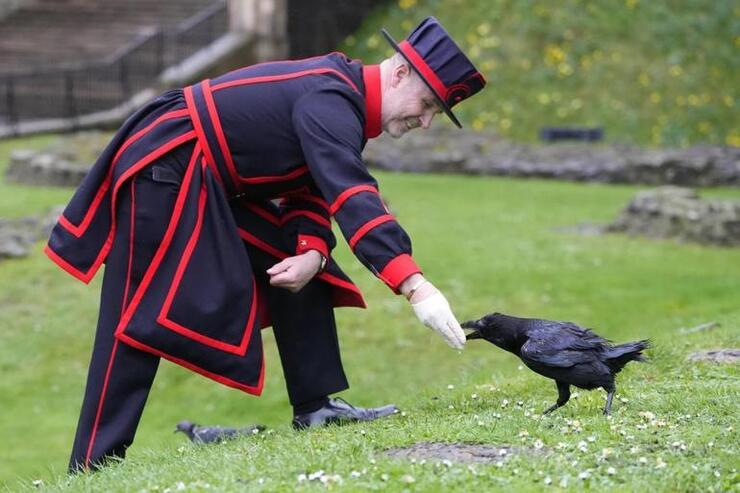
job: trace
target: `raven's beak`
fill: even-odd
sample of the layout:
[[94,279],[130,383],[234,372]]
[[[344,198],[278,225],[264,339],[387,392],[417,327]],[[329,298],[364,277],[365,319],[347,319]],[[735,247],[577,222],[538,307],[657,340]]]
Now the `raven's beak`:
[[461,327],[465,329],[473,329],[473,332],[468,333],[466,336],[466,340],[477,339],[483,338],[479,330],[481,325],[480,320],[470,320],[472,321],[467,321],[462,324],[461,323]]

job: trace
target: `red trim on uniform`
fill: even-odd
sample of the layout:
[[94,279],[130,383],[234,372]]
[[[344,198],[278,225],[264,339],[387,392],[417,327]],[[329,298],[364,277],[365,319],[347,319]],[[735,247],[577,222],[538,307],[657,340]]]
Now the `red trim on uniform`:
[[371,192],[376,194],[380,193],[375,186],[369,185],[358,185],[349,188],[343,191],[335,200],[331,205],[329,210],[331,215],[335,215],[337,211],[341,208],[345,201],[349,199],[353,195],[363,192]]
[[348,242],[350,248],[354,250],[355,245],[371,230],[380,225],[387,222],[391,221],[395,221],[395,217],[389,214],[385,214],[368,221],[361,226],[353,235]]
[[295,194],[289,194],[286,198],[289,202],[293,200],[298,201],[304,201],[313,203],[321,207],[328,212],[330,209],[328,203],[323,199],[309,193],[299,193]]
[[244,240],[273,256],[281,260],[282,260],[290,256],[289,254],[281,251],[243,229],[237,227],[239,236]]
[[294,210],[282,216],[281,217],[281,224],[283,224],[294,218],[298,216],[303,216],[308,218],[328,228],[331,228],[331,222],[324,217],[314,212],[306,210]]
[[307,166],[304,165],[296,169],[283,175],[265,176],[259,177],[239,178],[241,182],[252,184],[259,184],[290,180],[302,175],[308,173],[309,170]]
[[319,68],[306,70],[285,74],[266,76],[258,76],[249,78],[223,82],[210,87],[212,91],[216,91],[236,86],[281,81],[311,75],[331,74],[336,75],[349,85],[350,85],[355,92],[359,92],[358,88],[347,76],[336,70],[329,68]]
[[231,152],[228,146],[215,104],[210,88],[210,84],[208,78],[201,83],[204,99],[206,103],[211,121],[223,156],[227,166],[228,171],[235,186],[238,184],[239,178],[232,156]]
[[398,286],[411,275],[422,272],[409,254],[400,254],[389,262],[377,276],[382,280],[398,294]]
[[118,334],[117,332],[116,336],[120,341],[135,348],[166,359],[224,385],[244,391],[253,395],[261,395],[263,389],[265,366],[264,351],[262,355],[262,362],[259,379],[257,385],[251,386],[244,384],[206,370],[190,362],[181,359],[142,343],[125,334]]
[[70,264],[55,252],[53,250],[49,245],[45,245],[44,252],[51,260],[68,273],[86,284],[88,284],[94,275],[90,274],[89,270],[87,274],[82,272]]
[[323,238],[311,235],[305,235],[299,234],[297,238],[296,255],[299,255],[305,253],[310,250],[318,250],[325,258],[329,258],[329,251],[328,246]]
[[105,397],[115,355],[118,344],[118,340],[115,340],[113,346],[106,371],[97,409],[95,420],[93,425],[89,443],[85,459],[85,467],[89,469],[90,463],[90,457],[92,453],[100,419],[102,412]]
[[202,156],[200,144],[196,144],[185,175],[165,234],[131,301],[127,307],[115,331],[115,336],[121,338],[123,332],[139,304],[162,260],[168,250],[181,216],[184,203],[188,194],[193,175],[196,169],[201,169],[194,163],[198,158]]
[[382,132],[381,112],[382,104],[382,98],[380,72],[380,65],[365,65],[363,68],[363,78],[365,87],[366,121],[364,129],[364,135],[367,140],[379,136]]
[[408,41],[405,40],[398,44],[399,48],[403,53],[415,66],[434,89],[438,96],[443,101],[447,100],[446,96],[448,92],[448,89],[433,70],[426,62],[423,58]]
[[121,312],[119,316],[123,314],[128,298],[133,260],[134,241],[135,229],[135,176],[131,183],[131,204],[130,227],[129,250],[128,266],[127,269],[126,283],[123,296]]
[[104,181],[99,188],[83,219],[79,225],[75,225],[62,214],[59,218],[58,221],[64,228],[76,237],[79,238],[84,234],[92,221],[94,216],[110,185],[114,167],[123,152],[131,145],[156,126],[164,121],[187,116],[189,111],[183,109],[166,113],[147,126],[135,133],[126,140],[118,150],[110,164],[108,173]]
[[192,234],[188,241],[175,273],[157,320],[159,324],[181,335],[213,348],[241,356],[245,355],[254,324],[257,301],[257,291],[253,279],[253,293],[248,321],[243,331],[243,335],[239,345],[230,344],[220,340],[210,337],[188,328],[168,318],[168,314],[183,277],[201,233],[207,196],[205,180],[201,185],[198,206],[198,217]]
[[[241,228],[237,228],[238,233],[243,240],[271,255],[279,260],[283,260],[291,255],[275,248],[267,243]],[[365,308],[366,304],[359,289],[353,284],[324,271],[316,275],[316,277],[330,284],[355,294],[359,299],[360,304],[353,304],[350,306],[356,306],[361,308]],[[347,300],[353,303],[354,300]]]
[[255,204],[246,201],[242,201],[242,206],[271,223],[277,226],[281,226],[281,221],[280,217],[271,213],[267,210]]
[[207,137],[205,135],[198,111],[194,101],[192,86],[187,86],[183,91],[190,116],[198,140],[201,145],[208,164],[217,179],[222,186],[224,186],[223,178],[220,174],[214,158],[209,146]]

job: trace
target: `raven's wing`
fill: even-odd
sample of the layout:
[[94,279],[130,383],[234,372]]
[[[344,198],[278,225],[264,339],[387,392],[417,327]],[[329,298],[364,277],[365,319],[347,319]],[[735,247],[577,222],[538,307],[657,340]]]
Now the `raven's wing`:
[[593,361],[595,355],[604,350],[604,344],[609,342],[590,331],[580,327],[573,323],[541,320],[535,320],[527,331],[528,341],[520,348],[522,359],[550,366],[563,367],[571,367],[577,364]]

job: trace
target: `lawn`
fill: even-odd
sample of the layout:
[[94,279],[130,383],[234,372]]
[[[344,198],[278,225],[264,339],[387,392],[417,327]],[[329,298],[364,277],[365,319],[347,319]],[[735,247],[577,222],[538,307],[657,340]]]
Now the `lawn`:
[[[273,336],[265,330],[267,371],[264,395],[258,399],[218,385],[169,363],[162,363],[134,445],[126,461],[100,473],[68,479],[64,473],[82,396],[96,317],[99,278],[86,287],[60,270],[43,255],[40,243],[28,259],[0,261],[0,354],[3,444],[0,448],[0,483],[8,489],[35,489],[31,481],[40,480],[51,490],[94,491],[285,491],[323,489],[414,491],[476,491],[560,488],[673,491],[738,491],[737,401],[740,396],[740,373],[737,366],[687,363],[686,356],[695,350],[740,346],[740,250],[703,247],[620,236],[580,236],[558,230],[581,222],[605,222],[613,218],[639,187],[594,185],[494,178],[377,173],[384,197],[414,240],[415,256],[427,275],[446,294],[461,321],[493,311],[576,321],[617,342],[650,337],[654,343],[648,364],[631,363],[620,376],[612,418],[602,417],[603,391],[582,392],[564,408],[544,418],[538,414],[556,399],[555,384],[523,368],[515,357],[481,341],[471,341],[464,352],[451,351],[438,336],[417,323],[405,300],[394,296],[353,258],[342,241],[337,255],[367,296],[369,310],[342,309],[337,312],[345,365],[352,388],[341,396],[360,406],[394,402],[405,412],[380,422],[296,433],[289,428],[290,413]],[[387,458],[383,450],[424,441],[479,443],[516,446],[521,452],[497,464],[415,463]],[[258,422],[269,426],[269,433],[218,446],[196,447],[172,432],[176,422],[186,418],[200,423],[242,425]],[[32,215],[65,200],[72,191],[11,186],[0,182],[0,217]],[[681,336],[679,330],[715,320],[720,328]],[[740,200],[740,190],[711,190],[711,194]],[[17,141],[0,142],[1,164]],[[43,137],[29,140],[37,146],[46,142]]]

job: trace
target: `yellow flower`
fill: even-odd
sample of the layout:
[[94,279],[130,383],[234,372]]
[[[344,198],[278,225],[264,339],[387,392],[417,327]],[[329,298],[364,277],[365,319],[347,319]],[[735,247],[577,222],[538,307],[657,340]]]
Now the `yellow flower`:
[[661,97],[659,93],[656,92],[652,92],[650,95],[650,102],[654,104],[656,104],[660,102],[661,101]]
[[550,103],[550,98],[548,94],[544,93],[540,93],[537,98],[541,105],[546,105]]
[[408,20],[404,20],[401,24],[402,29],[405,31],[409,31],[414,27],[413,23],[410,20],[406,19]]
[[731,96],[727,95],[723,97],[723,101],[726,106],[729,107],[733,107],[734,105],[734,98]]
[[560,108],[558,108],[556,112],[557,116],[561,118],[565,118],[568,114],[568,110],[566,108],[562,107]]
[[484,37],[489,33],[491,29],[491,25],[487,22],[483,22],[485,23],[481,24],[477,27],[477,31],[480,36]]
[[504,130],[508,130],[511,126],[511,120],[507,118],[505,118],[501,120],[500,124],[500,128]]
[[672,76],[677,77],[681,76],[683,74],[683,70],[681,66],[677,65],[672,65],[670,69],[669,68],[669,72]]
[[560,63],[565,60],[565,53],[560,47],[556,45],[548,44],[545,48],[545,62],[550,65],[555,65]]
[[379,39],[376,35],[372,35],[367,39],[366,43],[367,47],[372,48],[373,48],[377,47],[379,43]]
[[698,106],[700,102],[700,101],[699,97],[693,94],[690,94],[688,97],[688,101],[689,105],[694,106]]
[[562,63],[558,65],[558,72],[560,76],[565,77],[570,76],[573,72],[573,70],[571,66],[567,63]]
[[711,126],[709,122],[703,121],[698,124],[698,128],[697,126],[699,132],[705,134],[709,133],[711,129]]
[[585,55],[583,56],[582,56],[580,61],[581,67],[586,70],[587,70],[591,67],[592,63],[591,58],[586,55]]
[[581,109],[583,105],[583,101],[578,98],[574,98],[571,102],[570,105],[572,109],[577,110]]
[[630,9],[634,9],[637,5],[639,2],[639,0],[625,0],[625,2],[626,6]]
[[481,130],[483,129],[485,125],[482,119],[478,118],[477,118],[473,121],[472,128],[476,130]]
[[417,1],[415,0],[399,0],[398,4],[401,9],[406,10],[407,10],[415,6],[416,6]]
[[736,147],[740,147],[740,134],[737,130],[733,130],[727,135],[726,140],[726,144],[730,146]]
[[651,81],[649,75],[644,73],[641,73],[638,78],[639,82],[642,86],[647,86],[649,85]]

